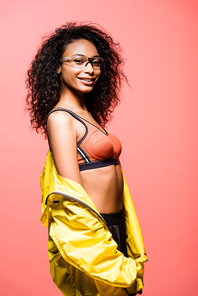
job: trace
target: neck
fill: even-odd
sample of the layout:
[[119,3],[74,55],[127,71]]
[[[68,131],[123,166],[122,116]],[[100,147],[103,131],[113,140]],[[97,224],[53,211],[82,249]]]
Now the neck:
[[61,93],[60,99],[57,105],[55,106],[59,107],[63,107],[72,110],[83,110],[87,111],[86,101],[85,94],[83,93],[78,92],[74,92],[74,91],[67,88],[67,89],[62,90]]

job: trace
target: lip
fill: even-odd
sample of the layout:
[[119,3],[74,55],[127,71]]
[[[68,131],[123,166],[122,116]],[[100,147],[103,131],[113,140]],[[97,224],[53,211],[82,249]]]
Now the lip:
[[91,78],[87,77],[77,77],[80,81],[81,83],[88,86],[92,86],[93,85],[96,78],[90,77]]

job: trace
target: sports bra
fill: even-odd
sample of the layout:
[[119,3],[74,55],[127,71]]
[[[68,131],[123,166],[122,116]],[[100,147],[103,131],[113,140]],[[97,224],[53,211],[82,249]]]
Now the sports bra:
[[58,111],[63,111],[68,113],[83,124],[85,127],[85,133],[81,140],[77,144],[77,155],[78,163],[80,171],[113,165],[119,164],[118,159],[120,155],[122,147],[119,139],[112,134],[108,133],[103,127],[102,130],[90,122],[79,115],[70,110],[62,108],[57,108],[48,113],[48,117],[52,113]]

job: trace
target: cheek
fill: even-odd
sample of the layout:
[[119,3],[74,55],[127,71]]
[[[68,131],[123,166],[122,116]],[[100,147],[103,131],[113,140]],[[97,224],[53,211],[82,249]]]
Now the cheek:
[[97,70],[98,71],[94,73],[94,75],[98,80],[101,75],[101,71]]
[[76,71],[72,71],[72,69],[67,70],[67,72],[65,69],[61,71],[62,81],[67,84],[68,83],[70,83],[76,79]]
[[101,71],[98,71],[100,72],[96,74],[97,78],[97,81],[99,79],[101,75]]

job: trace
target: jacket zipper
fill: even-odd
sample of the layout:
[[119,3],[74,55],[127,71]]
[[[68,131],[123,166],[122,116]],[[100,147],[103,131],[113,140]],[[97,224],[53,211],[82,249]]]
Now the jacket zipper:
[[[105,224],[107,227],[107,223],[106,222],[101,215],[97,212],[91,207],[87,204],[86,203],[79,200],[78,199],[64,193],[56,192],[55,191],[51,193],[47,196],[45,203],[45,205],[47,205],[48,197],[53,194],[57,194],[62,195],[68,198],[81,204],[87,207],[88,208],[98,216]],[[56,202],[57,201],[53,202],[56,203]]]

